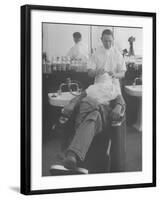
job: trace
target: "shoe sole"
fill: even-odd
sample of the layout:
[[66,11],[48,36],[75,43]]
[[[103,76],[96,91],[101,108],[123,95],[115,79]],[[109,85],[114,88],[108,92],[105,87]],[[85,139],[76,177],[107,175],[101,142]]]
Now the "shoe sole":
[[88,170],[83,168],[76,168],[75,170],[71,170],[66,168],[62,165],[52,165],[50,169],[51,176],[52,175],[71,175],[84,174],[88,174]]

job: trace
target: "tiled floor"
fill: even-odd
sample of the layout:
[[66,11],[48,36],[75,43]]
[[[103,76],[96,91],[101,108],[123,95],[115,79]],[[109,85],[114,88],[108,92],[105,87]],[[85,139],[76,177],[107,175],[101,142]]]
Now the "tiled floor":
[[[131,127],[127,127],[127,137],[126,154],[126,170],[127,172],[140,171],[142,170],[142,133],[137,131],[133,128]],[[42,153],[42,175],[44,176],[48,176],[50,175],[49,170],[50,166],[55,162],[56,156],[60,149],[60,141],[58,137],[54,137],[52,133],[50,132],[45,140],[43,144]]]

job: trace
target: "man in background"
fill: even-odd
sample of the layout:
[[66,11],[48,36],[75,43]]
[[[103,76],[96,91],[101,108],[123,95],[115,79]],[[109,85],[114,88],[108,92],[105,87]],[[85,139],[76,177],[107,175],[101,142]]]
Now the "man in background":
[[85,62],[87,62],[88,58],[88,53],[87,48],[82,42],[82,36],[80,32],[74,32],[73,35],[73,39],[75,44],[74,45],[69,51],[67,54],[67,56],[68,56],[72,59],[80,59]]

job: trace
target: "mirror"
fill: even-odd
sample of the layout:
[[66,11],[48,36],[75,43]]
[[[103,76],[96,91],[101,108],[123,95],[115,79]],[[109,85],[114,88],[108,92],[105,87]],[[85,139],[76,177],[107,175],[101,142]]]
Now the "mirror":
[[73,38],[73,33],[76,32],[80,32],[82,37],[82,42],[85,47],[87,54],[90,55],[94,52],[99,45],[101,45],[101,34],[104,29],[109,29],[113,31],[114,37],[114,44],[120,51],[123,55],[123,51],[125,50],[129,51],[130,46],[129,45],[128,38],[132,36],[136,39],[134,43],[134,47],[135,57],[140,58],[142,58],[142,28],[130,27],[121,27],[105,26],[87,25],[71,24],[49,23],[43,23],[42,27],[43,33],[42,32],[43,40],[43,54],[47,57],[49,61],[52,61],[54,56],[59,57],[66,56],[69,51],[73,46],[75,44]]

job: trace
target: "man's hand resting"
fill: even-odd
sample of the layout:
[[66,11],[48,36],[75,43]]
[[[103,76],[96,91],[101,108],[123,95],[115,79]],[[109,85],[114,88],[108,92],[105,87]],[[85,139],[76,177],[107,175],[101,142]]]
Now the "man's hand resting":
[[75,103],[70,102],[70,103],[64,106],[62,114],[67,117],[70,117],[72,115],[75,105]]
[[111,115],[112,119],[117,121],[118,120],[120,119],[122,110],[122,106],[119,104],[117,104],[113,109],[111,113]]

